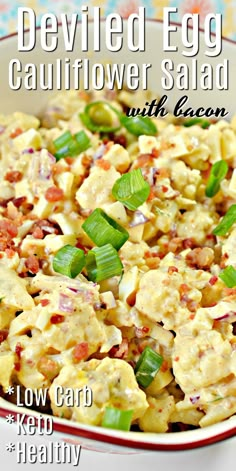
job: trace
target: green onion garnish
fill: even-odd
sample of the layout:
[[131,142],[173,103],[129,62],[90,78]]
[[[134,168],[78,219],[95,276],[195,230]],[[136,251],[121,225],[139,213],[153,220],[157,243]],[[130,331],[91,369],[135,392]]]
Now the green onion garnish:
[[190,127],[194,125],[198,125],[202,127],[203,129],[207,129],[210,125],[211,124],[210,121],[202,118],[191,118],[193,119],[189,119],[185,121],[184,121],[183,125],[186,127]]
[[236,220],[236,204],[232,204],[229,209],[218,225],[218,227],[217,225],[213,231],[213,234],[223,236],[221,235],[226,235],[229,230]]
[[53,259],[53,267],[54,271],[67,276],[71,278],[75,278],[82,270],[85,265],[85,256],[84,251],[80,249],[70,245],[66,245],[57,251]]
[[67,131],[63,133],[63,134],[53,141],[53,143],[56,149],[58,150],[64,147],[69,144],[69,143],[73,141],[73,137],[70,131]]
[[228,265],[219,275],[220,279],[221,278],[228,288],[232,288],[236,286],[236,272],[235,268],[231,265]]
[[205,194],[206,192],[206,196],[210,197],[214,196],[218,192],[220,188],[220,184],[226,175],[228,171],[228,166],[226,162],[227,161],[222,160],[217,162],[213,164],[207,184]]
[[90,140],[86,133],[82,130],[80,131],[74,135],[74,137],[79,147],[80,151],[80,153],[85,151],[86,150],[90,147]]
[[148,346],[143,350],[143,351],[134,369],[136,376],[137,381],[142,387],[146,388],[150,385],[154,378],[156,374],[159,370],[163,362],[163,357],[158,353]]
[[97,101],[89,104],[85,107],[84,112],[79,115],[82,122],[90,131],[95,132],[103,132],[108,133],[117,131],[121,127],[119,118],[120,114],[118,110],[108,103],[104,101]]
[[102,422],[102,427],[110,428],[119,430],[128,431],[130,430],[131,423],[133,412],[133,410],[121,410],[117,408],[111,407],[106,407]]
[[83,130],[72,136],[71,132],[67,131],[63,134],[53,141],[56,151],[54,155],[57,161],[68,156],[73,157],[78,155],[86,150],[90,147],[90,140]]
[[122,175],[115,183],[112,189],[112,193],[115,198],[122,203],[129,209],[134,211],[141,205],[145,202],[148,197],[150,193],[150,187],[148,183],[144,180],[141,169],[139,168]]
[[152,136],[157,134],[157,129],[155,125],[151,119],[150,118],[141,116],[129,117],[125,115],[121,115],[120,117],[120,121],[123,127],[124,126],[127,130],[127,131],[136,136],[145,135],[150,135]]
[[82,225],[83,229],[93,242],[99,247],[110,243],[115,249],[119,250],[129,237],[129,233],[121,226],[117,222],[111,218],[100,208],[96,208],[88,217]]
[[101,247],[96,247],[89,251],[86,257],[86,267],[89,279],[94,282],[98,282],[112,277],[117,275],[121,275],[123,270],[123,266],[121,261],[116,250],[111,244],[107,244]]

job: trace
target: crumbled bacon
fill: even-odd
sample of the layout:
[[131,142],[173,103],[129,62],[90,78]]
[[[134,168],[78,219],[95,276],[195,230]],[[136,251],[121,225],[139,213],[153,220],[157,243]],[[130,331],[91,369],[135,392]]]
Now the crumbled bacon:
[[98,159],[95,161],[95,165],[101,168],[106,171],[110,169],[111,167],[111,163],[107,160],[100,158],[102,159]]
[[15,138],[23,133],[23,130],[21,128],[17,128],[10,134],[10,138],[14,139]]
[[26,259],[25,264],[26,267],[31,273],[36,274],[39,270],[39,262],[35,255],[31,255]]
[[8,336],[8,330],[4,329],[1,329],[0,332],[0,345]]
[[64,194],[62,189],[58,188],[55,186],[54,186],[47,189],[45,195],[45,199],[49,202],[55,202],[59,201],[63,199]]
[[173,274],[174,272],[178,272],[178,268],[174,266],[169,266],[168,269],[168,274]]
[[110,350],[109,352],[109,356],[112,358],[123,358],[127,357],[128,353],[128,340],[127,338],[123,338],[121,344],[117,346],[113,346]]
[[81,342],[74,347],[73,352],[73,358],[74,362],[78,362],[88,357],[89,349],[88,343],[86,342]]
[[44,307],[50,303],[51,302],[47,299],[45,298],[40,300],[40,304]]
[[211,277],[209,281],[209,284],[212,286],[217,282],[218,278],[215,274],[214,276]]
[[51,316],[50,320],[51,324],[58,324],[63,322],[64,320],[64,316],[59,314],[55,314]]
[[21,181],[23,174],[19,171],[8,171],[5,175],[4,179],[10,182],[11,183],[15,183]]

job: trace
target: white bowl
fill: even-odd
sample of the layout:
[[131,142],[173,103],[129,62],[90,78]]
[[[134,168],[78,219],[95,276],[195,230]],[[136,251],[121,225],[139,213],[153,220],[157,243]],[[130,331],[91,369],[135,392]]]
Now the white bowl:
[[[0,40],[1,71],[0,93],[1,113],[9,113],[17,110],[28,112],[32,114],[40,114],[46,103],[52,91],[47,92],[39,89],[35,91],[29,91],[22,88],[16,91],[10,89],[8,79],[8,66],[11,58],[19,58],[23,64],[32,62],[37,65],[41,63],[55,63],[56,59],[69,57],[72,63],[78,57],[82,59],[89,57],[91,64],[101,62],[112,62],[128,64],[134,62],[140,65],[144,63],[151,63],[148,87],[161,95],[168,94],[168,107],[172,108],[180,97],[187,93],[192,108],[205,107],[225,107],[229,112],[230,117],[236,109],[236,89],[233,83],[233,79],[236,75],[236,44],[228,40],[223,40],[222,56],[210,59],[205,57],[204,36],[200,34],[200,51],[197,57],[199,64],[210,62],[215,65],[225,59],[229,59],[230,69],[229,90],[219,91],[209,91],[199,90],[179,91],[175,88],[167,93],[161,89],[161,62],[168,54],[162,52],[163,36],[162,22],[147,20],[146,25],[146,35],[147,39],[145,52],[133,53],[128,50],[125,41],[122,50],[116,53],[109,52],[103,47],[97,54],[79,53],[80,45],[76,43],[72,53],[64,52],[61,31],[59,27],[59,45],[56,51],[48,53],[42,50],[39,44],[40,30],[37,30],[37,39],[36,48],[30,52],[17,52],[17,34],[10,35]],[[61,438],[70,438],[75,442],[96,450],[104,451],[124,452],[129,453],[129,447],[133,450],[184,450],[211,444],[236,435],[236,416],[215,425],[200,429],[178,433],[156,434],[136,432],[120,432],[97,427],[83,425],[54,417],[54,429],[59,432]],[[25,413],[29,415],[37,416],[36,412],[13,405],[0,398],[0,416],[5,417],[8,413],[19,414]],[[190,63],[190,59],[182,57],[181,32],[179,25],[174,37],[174,42],[180,50],[174,53],[168,53],[169,58],[174,60],[175,64],[184,62]],[[104,37],[105,23],[101,22],[102,36],[102,45]],[[89,38],[91,39],[93,31],[93,25],[89,24]]]

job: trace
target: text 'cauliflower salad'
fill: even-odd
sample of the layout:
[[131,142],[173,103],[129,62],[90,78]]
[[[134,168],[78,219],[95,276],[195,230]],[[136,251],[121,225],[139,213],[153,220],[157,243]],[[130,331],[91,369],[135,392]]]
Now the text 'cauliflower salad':
[[[105,92],[62,92],[51,99],[40,122],[36,117],[17,112],[9,116],[0,116],[1,183],[0,188],[0,375],[1,395],[7,398],[7,389],[11,384],[33,389],[48,388],[48,410],[54,415],[86,424],[129,430],[160,433],[208,426],[233,416],[236,410],[236,120],[211,123],[204,119],[179,120],[170,115],[165,119],[126,116],[127,107],[142,106],[150,97],[149,93]],[[92,405],[57,406],[54,400],[55,386],[66,388],[90,387],[93,394]]]

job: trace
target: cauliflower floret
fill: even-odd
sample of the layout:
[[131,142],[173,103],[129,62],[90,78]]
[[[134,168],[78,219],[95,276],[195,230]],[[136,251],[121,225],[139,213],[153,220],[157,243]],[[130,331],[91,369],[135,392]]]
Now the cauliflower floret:
[[89,209],[93,210],[98,207],[103,209],[103,205],[115,202],[111,191],[114,184],[117,179],[121,176],[119,172],[117,172],[113,166],[108,170],[104,170],[101,168],[96,166],[91,169],[90,175],[84,181],[76,193],[76,199],[80,205],[84,209]]
[[[145,394],[138,386],[132,367],[124,361],[119,359],[104,358],[103,360],[99,360],[93,359],[86,363],[82,363],[76,366],[65,366],[61,371],[59,375],[53,382],[49,390],[49,394],[51,401],[51,405],[54,415],[69,418],[78,422],[93,425],[101,425],[102,420],[104,413],[106,407],[116,407],[125,410],[133,410],[132,420],[135,420],[142,416],[148,406]],[[59,385],[65,388],[69,387],[74,389],[86,387],[91,389],[92,393],[92,403],[91,407],[87,407],[82,403],[78,406],[75,405],[71,407],[65,405],[58,407],[55,400],[56,387]]]
[[174,341],[173,358],[173,370],[177,382],[185,393],[189,393],[195,389],[208,386],[228,376],[232,371],[231,359],[232,351],[232,346],[228,340],[224,340],[221,334],[214,330],[200,330],[197,335],[192,335],[188,332],[180,334],[178,331]]

